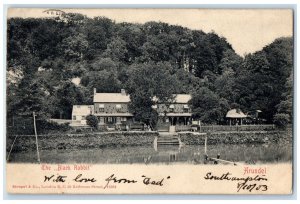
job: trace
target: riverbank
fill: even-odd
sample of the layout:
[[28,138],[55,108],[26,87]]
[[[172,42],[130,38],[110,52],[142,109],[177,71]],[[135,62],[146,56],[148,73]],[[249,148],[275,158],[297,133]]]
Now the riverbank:
[[[119,132],[87,133],[81,134],[51,135],[39,135],[38,140],[39,148],[47,150],[48,149],[75,149],[98,148],[108,147],[129,146],[134,146],[149,145],[153,143],[154,139],[159,134],[156,132],[149,132],[135,131],[133,132]],[[29,135],[27,136],[18,136],[14,145],[13,151],[25,151],[29,149],[35,149],[36,147],[35,136]],[[15,138],[10,136],[7,140],[7,148],[10,148],[12,143]]]
[[[283,131],[276,130],[278,131],[254,131],[232,132],[215,132],[207,134],[207,144],[213,145],[214,144],[251,144],[274,143],[292,143],[292,129],[287,130]],[[179,133],[179,137],[181,141],[186,145],[204,145],[205,140],[205,136],[201,135],[195,135],[191,133]]]
[[[39,148],[44,150],[59,149],[79,149],[111,147],[132,146],[152,145],[156,136],[158,136],[158,132],[153,132],[136,131],[132,132],[109,132],[93,133],[95,132],[80,134],[65,134],[43,135],[38,135],[38,140]],[[234,132],[218,132],[207,134],[207,144],[211,145],[218,144],[251,144],[274,143],[292,143],[292,134],[291,130],[280,131]],[[13,147],[13,151],[25,151],[35,149],[36,145],[35,136],[31,135],[25,136],[18,136]],[[194,135],[191,133],[180,133],[179,131],[178,135],[181,141],[186,145],[204,145],[205,136]],[[7,151],[10,151],[10,149],[15,137],[12,136],[7,138]]]

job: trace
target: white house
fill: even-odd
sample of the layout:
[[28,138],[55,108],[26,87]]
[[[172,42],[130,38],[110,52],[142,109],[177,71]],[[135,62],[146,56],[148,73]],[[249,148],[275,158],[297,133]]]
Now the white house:
[[94,114],[94,106],[92,105],[73,105],[72,116],[72,121],[71,125],[73,126],[77,126],[86,125],[86,116],[90,114]]

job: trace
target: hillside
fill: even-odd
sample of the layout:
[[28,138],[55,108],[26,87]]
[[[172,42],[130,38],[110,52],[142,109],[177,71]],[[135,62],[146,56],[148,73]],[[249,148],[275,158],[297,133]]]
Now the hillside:
[[[137,78],[146,79],[151,82],[143,89],[149,89],[149,84],[159,87],[150,87],[156,90],[155,94],[188,93],[192,94],[194,99],[191,104],[197,117],[208,123],[222,123],[225,113],[231,108],[240,107],[244,112],[261,109],[263,118],[270,122],[276,113],[291,114],[293,57],[293,38],[282,38],[278,39],[258,52],[241,57],[237,55],[225,38],[219,36],[215,33],[205,33],[199,30],[195,30],[159,22],[148,22],[144,24],[118,23],[104,17],[89,18],[80,14],[73,14],[69,13],[60,18],[29,18],[25,19],[17,18],[8,19],[7,42],[7,115],[8,119],[14,115],[31,115],[33,110],[42,118],[70,118],[73,104],[91,104],[93,88],[97,88],[98,92],[119,92],[121,88],[125,88],[134,96],[136,88],[141,85],[135,83]],[[171,82],[157,85],[158,80]]]

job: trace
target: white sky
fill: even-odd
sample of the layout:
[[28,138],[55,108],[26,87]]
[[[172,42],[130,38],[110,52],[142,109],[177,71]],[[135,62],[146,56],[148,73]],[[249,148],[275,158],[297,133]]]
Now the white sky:
[[[144,23],[148,21],[158,21],[165,22],[170,24],[179,25],[193,29],[198,29],[207,32],[214,30],[217,34],[226,38],[228,42],[232,45],[235,51],[242,56],[246,53],[251,53],[259,50],[279,37],[288,36],[293,36],[293,12],[289,9],[78,9],[74,10],[68,9],[60,9],[66,12],[76,12],[81,13],[90,17],[99,16],[105,16],[118,22]],[[10,9],[8,13],[8,17],[43,17],[48,15],[42,12],[46,9],[37,8],[33,9]]]

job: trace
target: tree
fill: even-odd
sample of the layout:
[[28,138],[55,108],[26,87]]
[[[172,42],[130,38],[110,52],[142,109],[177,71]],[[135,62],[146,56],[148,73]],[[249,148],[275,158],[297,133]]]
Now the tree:
[[242,109],[251,111],[252,110],[262,110],[261,117],[266,119],[269,123],[273,121],[273,117],[277,112],[278,103],[279,104],[286,99],[283,93],[289,92],[285,82],[291,74],[293,68],[292,57],[292,38],[285,38],[276,40],[261,51],[246,56],[239,71],[237,70],[236,84],[238,96],[237,95],[238,101],[235,101],[240,104]]
[[93,88],[96,88],[98,92],[117,93],[119,93],[122,87],[120,82],[117,77],[117,74],[111,71],[105,70],[101,70],[103,71],[92,71],[83,76],[81,80],[81,84],[91,90],[93,90]]
[[124,23],[119,23],[121,24],[117,24],[118,28],[116,32],[117,32],[117,36],[119,36],[125,41],[126,45],[127,53],[126,52],[125,62],[132,63],[138,58],[142,55],[142,50],[141,45],[143,45],[146,39],[142,31],[142,26],[138,24]]
[[114,61],[110,58],[97,58],[91,65],[92,70],[95,71],[100,71],[104,70],[113,72],[117,72],[118,67],[118,63]]
[[194,118],[199,119],[203,122],[206,123],[210,124],[214,124],[218,123],[224,119],[226,113],[229,109],[229,107],[228,103],[226,99],[221,98],[213,92],[207,88],[203,87],[205,88],[201,88],[192,94],[192,98],[190,102],[189,102],[192,108],[193,116]]
[[[280,113],[289,115],[292,121],[292,81],[293,59],[293,41],[291,37],[279,38],[256,53],[246,55],[244,59],[237,55],[225,38],[219,36],[213,32],[209,33],[160,22],[148,22],[144,24],[128,23],[117,23],[110,19],[103,17],[90,18],[81,14],[67,13],[61,17],[52,19],[44,18],[9,18],[7,24],[7,67],[14,72],[21,72],[23,77],[18,84],[8,86],[7,107],[8,117],[14,114],[29,114],[32,110],[48,117],[70,117],[72,104],[92,103],[93,88],[97,88],[98,92],[120,92],[121,88],[127,87],[133,98],[132,109],[141,120],[150,119],[156,121],[156,113],[150,108],[152,104],[161,102],[170,103],[172,99],[172,93],[190,93],[199,91],[201,87],[209,90],[203,91],[214,106],[209,106],[213,120],[208,122],[220,121],[227,104],[237,103],[244,112],[255,110],[262,110],[261,116],[271,123],[275,114]],[[71,80],[76,77],[81,78],[81,84],[77,86],[71,84]],[[152,102],[149,98],[156,96],[159,101]],[[195,106],[207,111],[199,102]],[[222,102],[216,103],[216,98]],[[145,102],[141,97],[146,97]]]
[[91,115],[91,114],[87,116],[86,117],[86,121],[87,125],[90,125],[88,126],[95,128],[93,129],[98,129],[98,123],[99,123],[98,119],[95,115]]
[[235,85],[235,72],[230,68],[225,68],[223,71],[223,73],[217,77],[214,83],[214,85],[216,92],[221,97],[225,98],[231,103],[236,101],[237,100],[237,96],[238,94]]
[[93,59],[101,55],[106,48],[107,48],[107,44],[109,43],[110,38],[114,36],[114,22],[110,19],[103,17],[96,17],[92,19],[88,18],[85,22],[84,27],[84,31],[85,35],[86,35],[89,46],[87,51],[85,54],[88,59]]
[[293,102],[293,98],[292,94],[293,86],[293,75],[292,72],[289,78],[288,78],[285,86],[287,91],[282,94],[283,98],[277,106],[276,106],[278,114],[279,113],[283,113],[289,115],[289,121],[292,121],[293,115],[292,111],[293,107],[292,108]]
[[173,83],[177,80],[169,74],[167,70],[171,68],[169,64],[165,63],[150,63],[148,64],[135,64],[130,67],[130,72],[128,81],[126,86],[131,100],[129,107],[130,110],[134,115],[137,118],[141,121],[153,126],[157,123],[158,115],[156,111],[151,107],[154,105],[160,103],[165,103],[167,104],[172,102],[174,98],[175,89],[176,85]]
[[273,121],[276,126],[281,129],[286,129],[287,126],[290,121],[289,119],[289,115],[287,114],[281,113],[277,113],[279,114],[275,114]]
[[157,111],[152,108],[152,107],[155,103],[149,93],[145,92],[144,91],[140,89],[141,90],[136,90],[135,92],[130,94],[131,102],[129,105],[129,109],[134,115],[135,120],[139,121],[151,126],[152,127],[156,127],[156,126],[158,119],[158,115]]
[[224,50],[222,57],[218,66],[218,70],[220,74],[221,73],[225,70],[231,69],[235,72],[240,69],[240,67],[243,61],[243,58],[236,54],[233,50],[229,49],[225,51]]
[[270,74],[270,65],[268,61],[264,52],[261,51],[256,53],[246,56],[244,62],[241,67],[237,74],[236,85],[239,94],[237,103],[241,105],[241,109],[249,111],[254,110],[262,110],[261,116],[270,121],[274,112],[273,108],[274,108],[272,96],[275,90],[272,84],[274,84],[274,80]]
[[81,33],[78,34],[78,35],[65,38],[62,42],[61,48],[65,58],[66,59],[71,60],[69,59],[81,60],[83,57],[84,52],[88,49],[88,42],[86,39],[85,35]]
[[121,61],[125,60],[126,55],[128,51],[127,50],[126,46],[126,42],[120,38],[118,37],[115,38],[114,37],[108,45],[107,44],[107,48],[104,52],[103,55],[110,58],[115,61]]
[[55,93],[54,104],[55,102],[55,111],[54,115],[59,118],[64,118],[66,119],[71,118],[73,105],[79,105],[83,104],[84,100],[83,94],[79,88],[76,85],[69,81],[66,81],[59,86]]

